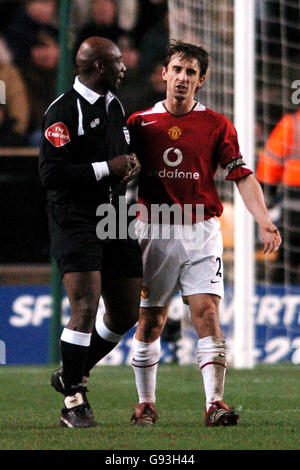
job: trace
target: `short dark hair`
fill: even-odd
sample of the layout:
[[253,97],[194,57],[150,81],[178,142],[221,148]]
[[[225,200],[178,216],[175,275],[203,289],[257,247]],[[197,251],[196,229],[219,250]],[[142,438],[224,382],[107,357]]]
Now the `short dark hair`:
[[206,74],[209,63],[209,56],[207,52],[201,46],[197,46],[193,44],[187,43],[181,41],[171,40],[171,41],[167,49],[166,58],[165,56],[164,66],[167,67],[171,59],[175,55],[179,55],[186,59],[190,59],[193,58],[197,60],[199,66],[200,72],[200,77]]

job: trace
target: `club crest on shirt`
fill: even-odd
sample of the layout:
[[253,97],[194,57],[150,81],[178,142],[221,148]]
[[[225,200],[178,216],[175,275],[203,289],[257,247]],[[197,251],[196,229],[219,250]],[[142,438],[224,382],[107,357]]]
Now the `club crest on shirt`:
[[123,132],[127,143],[129,146],[130,141],[130,137],[129,130],[128,131],[127,127],[124,126],[123,128]]
[[54,146],[57,147],[61,147],[65,145],[69,142],[71,141],[70,134],[67,126],[62,122],[57,122],[52,125],[48,128],[47,128],[45,132],[45,136],[50,143]]
[[178,127],[176,126],[174,126],[170,128],[169,127],[168,134],[172,140],[176,140],[181,136],[182,132],[182,130]]
[[149,291],[146,287],[142,287],[141,292],[141,296],[143,299],[147,299],[149,295]]

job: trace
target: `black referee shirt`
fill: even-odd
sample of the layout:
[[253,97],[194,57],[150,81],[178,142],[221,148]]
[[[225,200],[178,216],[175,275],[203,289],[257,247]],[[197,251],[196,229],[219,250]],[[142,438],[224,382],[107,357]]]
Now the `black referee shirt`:
[[81,83],[77,76],[73,88],[56,99],[46,111],[43,123],[43,136],[39,160],[40,175],[43,185],[47,188],[47,199],[56,203],[67,203],[73,206],[89,207],[92,212],[101,203],[109,201],[111,191],[117,196],[125,193],[125,186],[118,183],[108,176],[97,182],[92,163],[97,162],[107,161],[118,155],[128,153],[129,133],[126,126],[125,115],[123,108],[117,97],[110,92],[102,96],[91,90]]

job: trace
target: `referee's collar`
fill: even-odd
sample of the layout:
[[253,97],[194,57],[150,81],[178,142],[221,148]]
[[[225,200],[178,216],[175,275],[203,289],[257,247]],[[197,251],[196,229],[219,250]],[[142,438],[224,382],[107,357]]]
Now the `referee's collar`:
[[106,95],[101,95],[92,90],[84,85],[79,79],[79,76],[77,76],[74,83],[73,88],[84,98],[91,104],[93,105],[99,98],[99,97],[103,97]]

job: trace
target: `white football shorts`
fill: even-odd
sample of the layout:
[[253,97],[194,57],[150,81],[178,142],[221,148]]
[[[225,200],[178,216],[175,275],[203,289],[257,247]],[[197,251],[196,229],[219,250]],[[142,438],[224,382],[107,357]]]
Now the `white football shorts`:
[[[152,235],[151,225],[138,219],[136,226],[136,233],[142,250],[144,275],[143,276],[143,286],[141,300],[141,307],[165,306],[173,295],[179,291],[183,297],[195,294],[214,294],[222,298],[224,294],[222,257],[223,247],[222,237],[219,220],[215,217],[198,223],[203,234],[201,242],[197,248],[191,246],[189,237],[187,240],[184,231],[179,238],[171,235],[168,239]],[[174,227],[170,226],[173,234]]]

